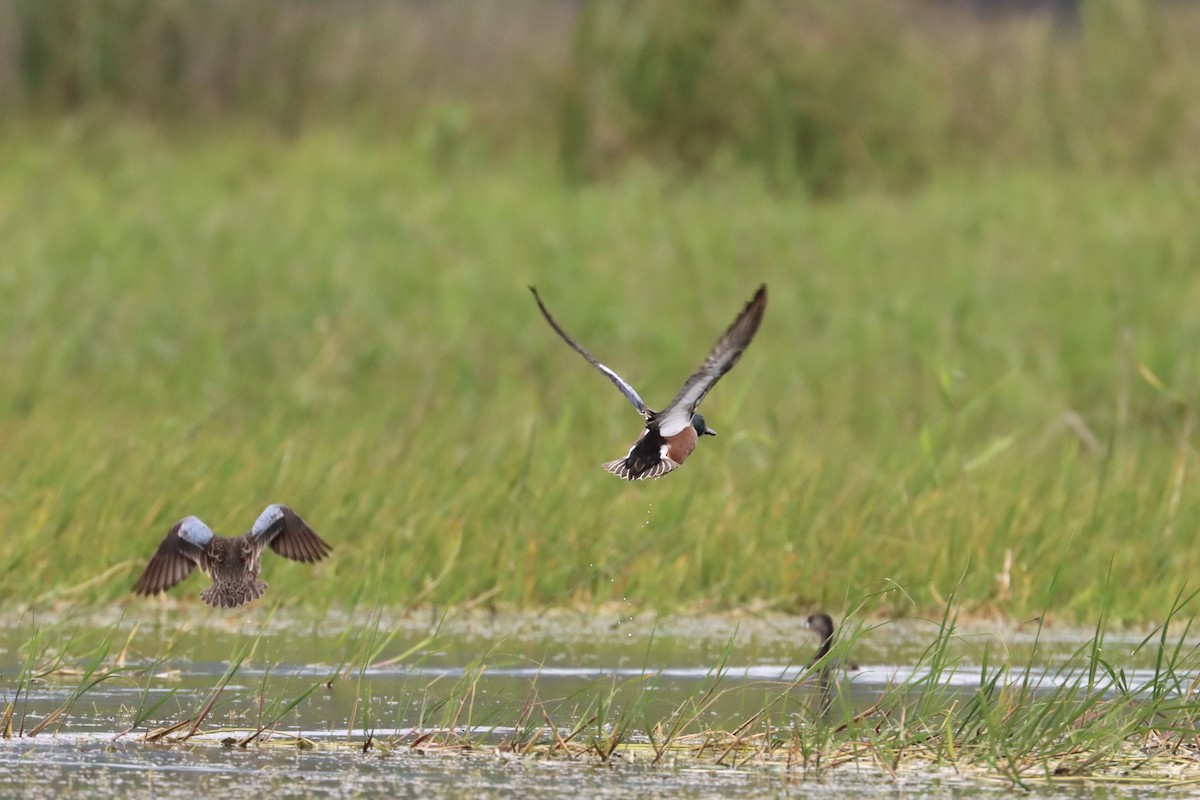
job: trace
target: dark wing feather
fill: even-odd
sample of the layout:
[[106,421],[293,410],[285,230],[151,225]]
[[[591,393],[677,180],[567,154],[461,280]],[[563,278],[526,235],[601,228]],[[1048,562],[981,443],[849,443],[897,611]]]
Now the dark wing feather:
[[759,328],[767,302],[766,284],[763,284],[714,347],[699,369],[687,379],[680,391],[666,408],[657,417],[662,435],[669,438],[690,425],[695,410],[701,401],[721,377],[735,365]]
[[298,562],[311,563],[325,558],[332,550],[331,546],[323,540],[289,507],[281,505],[268,506],[260,517],[260,521],[270,513],[272,518],[264,530],[253,532],[258,536],[264,539],[272,551],[284,557]]
[[597,360],[572,338],[559,326],[541,300],[535,287],[529,286],[544,317],[557,334],[570,346],[610,380],[624,395],[642,415],[648,417],[650,413],[641,397],[631,385],[611,369]]
[[189,576],[196,566],[203,565],[205,557],[203,548],[184,538],[181,534],[182,527],[189,517],[174,524],[162,542],[133,589],[136,594],[148,596],[163,592],[175,586]]

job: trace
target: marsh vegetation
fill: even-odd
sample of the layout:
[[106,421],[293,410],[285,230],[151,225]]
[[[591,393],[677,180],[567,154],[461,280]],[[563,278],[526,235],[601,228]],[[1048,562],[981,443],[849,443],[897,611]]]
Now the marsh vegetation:
[[[1035,13],[981,18],[936,4],[698,3],[686,18],[670,3],[485,5],[470,17],[411,3],[293,4],[82,2],[0,2],[0,99],[0,532],[5,644],[0,649],[0,702],[10,749],[76,734],[143,743],[154,730],[190,754],[229,737],[237,750],[313,740],[320,754],[444,752],[687,765],[816,777],[851,762],[887,778],[945,768],[1008,782],[1193,776],[1195,655],[1189,628],[1199,564],[1195,432],[1200,255],[1196,12],[1187,3],[1089,2],[1070,20]],[[772,301],[751,349],[705,401],[704,416],[718,431],[673,475],[630,487],[598,468],[627,449],[638,420],[606,382],[564,351],[527,294],[532,282],[572,319],[572,332],[650,397],[668,398],[752,289],[766,282]],[[227,618],[200,605],[197,579],[150,603],[129,593],[150,551],[175,521],[191,513],[229,534],[274,501],[300,507],[334,552],[319,565],[271,564],[269,606]],[[556,684],[539,643],[503,684],[505,626],[490,627],[440,673],[421,672],[447,644],[437,620],[546,613],[570,608],[582,636],[615,620],[696,617],[724,632],[717,648],[681,658],[637,640],[636,676],[599,657],[573,665],[586,673]],[[817,644],[799,623],[815,609],[849,620],[840,657],[904,668],[860,693],[836,693],[824,716],[801,669]],[[1070,652],[953,649],[960,618],[1058,635],[1087,629]],[[743,639],[713,620],[792,619],[788,656],[760,663]],[[870,658],[873,626],[909,616],[932,620],[915,652]],[[277,613],[292,631],[340,630],[314,650],[271,626]],[[704,673],[679,690],[668,685],[672,666]],[[224,625],[241,633],[218,641],[189,633]]]

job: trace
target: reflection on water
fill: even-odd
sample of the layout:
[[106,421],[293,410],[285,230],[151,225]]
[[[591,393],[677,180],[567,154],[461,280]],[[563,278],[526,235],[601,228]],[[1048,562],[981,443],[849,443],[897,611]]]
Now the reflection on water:
[[[230,618],[192,608],[141,618],[57,620],[48,625],[24,616],[0,626],[0,710],[12,702],[14,739],[0,740],[0,796],[155,796],[235,789],[322,796],[466,794],[507,796],[628,793],[703,796],[774,793],[795,785],[797,774],[778,770],[734,770],[676,763],[664,770],[629,755],[607,770],[556,760],[513,759],[483,752],[422,755],[387,742],[411,744],[426,730],[451,728],[486,746],[530,735],[569,737],[583,718],[603,714],[611,726],[630,723],[630,741],[644,741],[652,724],[694,708],[711,729],[732,730],[768,706],[780,726],[818,713],[823,700],[805,666],[818,643],[797,618],[610,619],[566,614],[433,618],[285,620],[261,610]],[[866,709],[887,687],[904,682],[916,691],[971,692],[980,688],[980,663],[1007,660],[1022,667],[1005,672],[997,684],[1050,692],[1057,686],[1124,680],[1133,687],[1155,677],[1149,654],[1126,665],[1125,672],[1084,676],[1060,666],[1093,642],[1094,631],[1039,630],[1034,626],[961,629],[946,643],[952,669],[928,664],[924,655],[939,633],[932,622],[891,622],[842,632],[862,669],[835,674],[836,713]],[[874,792],[906,785],[932,796],[976,795],[992,787],[935,772],[892,779],[879,771],[866,768],[803,784],[805,794]],[[173,746],[138,741],[149,730],[194,718],[207,708],[203,730],[215,732]],[[1111,661],[1120,661],[1142,643],[1144,634],[1107,636],[1102,645]],[[108,672],[36,737],[27,735],[84,684]],[[228,748],[221,739],[240,740],[264,727],[266,746]],[[30,683],[27,663],[35,670],[56,668]],[[317,743],[311,750],[295,746],[295,735]]]

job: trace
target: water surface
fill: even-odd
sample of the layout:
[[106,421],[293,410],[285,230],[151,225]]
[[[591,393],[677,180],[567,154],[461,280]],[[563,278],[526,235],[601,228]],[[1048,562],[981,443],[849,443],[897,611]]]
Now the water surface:
[[[1008,793],[1009,784],[932,768],[891,776],[874,767],[846,768],[814,778],[771,764],[735,769],[673,757],[666,765],[650,766],[648,753],[628,752],[603,765],[596,759],[517,758],[495,747],[531,735],[567,737],[584,716],[632,720],[631,740],[644,739],[644,728],[703,701],[704,725],[729,731],[768,705],[780,725],[819,713],[820,692],[806,666],[818,642],[798,618],[779,615],[691,618],[555,613],[510,615],[422,613],[392,616],[295,618],[262,607],[235,614],[166,607],[136,616],[109,609],[77,617],[11,616],[0,623],[0,705],[14,704],[14,737],[0,742],[0,795],[166,797],[205,791],[263,791],[275,796],[542,796],[623,794],[708,796],[898,794],[944,797]],[[859,670],[837,673],[843,709],[866,708],[897,681],[969,693],[978,689],[982,662],[1019,664],[1002,681],[1046,691],[1081,678],[1072,667],[1081,648],[1095,647],[1095,631],[1023,625],[958,627],[945,643],[954,668],[931,671],[925,655],[941,630],[940,621],[907,620],[848,626]],[[1138,649],[1148,632],[1122,632],[1105,636],[1100,646],[1108,660],[1122,663],[1134,683],[1154,677],[1151,648]],[[147,743],[146,732],[196,717],[216,694],[201,734],[181,744]],[[115,673],[85,692],[66,713],[33,737],[31,731],[87,682],[92,664]],[[474,750],[408,746],[430,731],[451,729],[471,738]],[[1161,787],[1108,786],[1111,796],[1159,797]],[[1084,783],[1037,789],[1047,796],[1094,796]],[[234,746],[265,725],[269,729],[249,747]]]

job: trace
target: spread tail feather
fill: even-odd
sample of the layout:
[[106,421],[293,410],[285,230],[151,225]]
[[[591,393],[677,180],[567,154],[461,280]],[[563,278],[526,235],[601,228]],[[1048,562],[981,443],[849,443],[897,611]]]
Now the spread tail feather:
[[658,478],[679,467],[679,463],[665,457],[660,458],[658,462],[638,472],[630,465],[628,457],[607,462],[603,466],[605,470],[619,477],[630,481],[651,478]]
[[254,580],[235,585],[219,585],[215,583],[203,590],[200,594],[201,599],[210,606],[218,608],[230,608],[242,605],[261,597],[269,585],[265,582],[260,580]]

